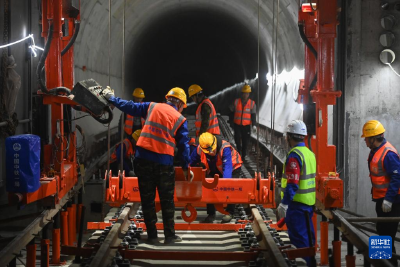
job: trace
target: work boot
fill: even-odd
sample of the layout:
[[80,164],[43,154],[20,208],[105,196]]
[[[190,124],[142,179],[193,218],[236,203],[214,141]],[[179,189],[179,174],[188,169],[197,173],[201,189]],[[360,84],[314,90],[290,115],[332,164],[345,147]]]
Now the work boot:
[[156,245],[160,244],[160,243],[157,237],[155,238],[149,238],[147,239],[147,243],[151,244],[152,245]]
[[173,243],[182,242],[182,238],[176,235],[172,237],[166,237],[164,243],[164,244],[168,244]]
[[222,218],[221,224],[222,223],[228,223],[232,220],[233,216],[230,214],[226,214],[228,215],[224,215]]
[[216,215],[214,214],[211,215],[210,213],[204,220],[203,222],[206,223],[213,223],[216,218]]

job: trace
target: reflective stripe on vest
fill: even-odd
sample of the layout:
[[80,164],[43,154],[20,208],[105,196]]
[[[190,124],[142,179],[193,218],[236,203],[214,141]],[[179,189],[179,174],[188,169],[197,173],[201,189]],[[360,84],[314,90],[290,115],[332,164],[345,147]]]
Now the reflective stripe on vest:
[[174,156],[174,151],[176,144],[175,139],[176,131],[187,119],[171,106],[164,103],[155,103],[151,102],[149,107],[146,120],[139,139],[137,143],[137,146],[156,153]]
[[[231,146],[229,142],[222,140],[222,142],[221,147],[217,156],[216,166],[220,173],[223,174],[223,161],[222,163],[223,152],[225,148],[230,148],[231,150],[232,164],[232,170],[236,170],[236,169],[240,168],[243,162],[239,153]],[[205,165],[207,169],[207,173],[211,172],[210,171],[210,170],[205,153],[201,150],[200,146],[198,146],[197,149],[197,153],[200,157],[201,158],[201,162]],[[222,177],[225,178],[232,178],[230,177]]]
[[251,123],[251,112],[254,107],[255,103],[253,100],[249,99],[244,107],[242,106],[242,102],[241,98],[235,100],[234,105],[235,103],[234,123],[238,125],[250,125]]
[[220,134],[220,129],[219,127],[217,115],[214,106],[211,101],[207,98],[205,98],[199,105],[197,108],[195,116],[196,120],[195,122],[196,132],[196,137],[199,136],[201,125],[202,120],[201,113],[201,108],[203,104],[206,104],[210,106],[211,110],[209,121],[209,125],[207,129],[207,132],[218,135]]
[[[383,164],[386,156],[389,151],[394,151],[399,157],[399,155],[395,147],[388,142],[386,142],[374,155],[369,163],[370,177],[372,185],[372,195],[373,199],[377,199],[385,197],[389,186],[390,180],[390,176],[387,174]],[[400,194],[400,190],[399,188],[398,194]]]
[[[302,167],[300,175],[299,188],[296,192],[293,200],[310,206],[315,204],[316,195],[315,190],[316,163],[315,154],[306,147],[300,147],[298,146],[291,149],[288,154],[295,152],[300,158],[302,162]],[[282,200],[284,196],[284,191],[287,185],[287,180],[285,172],[286,161],[283,167],[283,176],[281,182],[281,189],[282,187],[281,195]]]
[[134,132],[133,129],[138,130],[136,129],[141,129],[143,126],[145,121],[143,118],[139,117],[135,117],[128,114],[127,113],[125,123],[124,130],[126,134],[130,135]]
[[[123,142],[126,150],[124,156],[124,158],[129,158],[134,155],[134,152],[133,147],[129,139],[124,139]],[[110,159],[110,163],[117,161],[117,148],[121,145],[119,144],[121,143],[117,144],[115,149]]]

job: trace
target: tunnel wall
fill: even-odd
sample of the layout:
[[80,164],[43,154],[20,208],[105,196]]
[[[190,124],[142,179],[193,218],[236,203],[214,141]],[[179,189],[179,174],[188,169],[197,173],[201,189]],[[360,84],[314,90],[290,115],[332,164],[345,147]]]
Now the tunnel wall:
[[[385,14],[393,14],[400,22],[400,12],[394,11],[391,7],[387,12],[380,9],[379,1],[369,0],[366,1],[348,1],[348,12],[347,21],[348,27],[346,77],[345,103],[346,119],[345,125],[346,145],[347,149],[345,155],[346,164],[345,173],[345,191],[347,204],[350,209],[366,216],[375,216],[375,206],[371,200],[371,186],[367,164],[369,150],[361,136],[363,124],[368,120],[379,120],[386,128],[385,138],[400,150],[400,137],[399,133],[400,117],[399,101],[400,97],[400,78],[393,73],[390,68],[379,61],[380,52],[384,49],[379,42],[379,35],[385,31],[380,24],[380,18]],[[392,48],[396,55],[400,56],[400,48],[399,44],[400,30],[399,23],[391,30],[397,38]],[[396,71],[400,73],[400,64],[398,59],[392,65]],[[396,1],[386,1],[392,4]]]

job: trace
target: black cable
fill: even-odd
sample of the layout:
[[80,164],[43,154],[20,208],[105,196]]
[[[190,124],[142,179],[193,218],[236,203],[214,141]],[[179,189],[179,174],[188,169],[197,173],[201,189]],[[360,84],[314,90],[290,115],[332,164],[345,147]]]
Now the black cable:
[[73,35],[66,47],[62,50],[61,55],[62,56],[71,48],[75,41],[78,35],[80,27],[80,21],[75,21],[75,30]]
[[38,81],[39,84],[43,92],[48,93],[48,90],[43,81],[41,77],[41,72],[48,54],[53,36],[53,24],[49,22],[50,25],[49,26],[48,32],[47,41],[45,45],[44,49],[37,66],[36,74]]

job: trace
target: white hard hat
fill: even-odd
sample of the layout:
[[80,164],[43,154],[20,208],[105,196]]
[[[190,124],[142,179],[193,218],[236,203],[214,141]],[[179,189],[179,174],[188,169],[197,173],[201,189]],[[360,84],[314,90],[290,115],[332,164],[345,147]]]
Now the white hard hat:
[[304,122],[300,120],[294,120],[290,122],[287,127],[287,133],[290,133],[305,136],[307,135],[307,128]]

